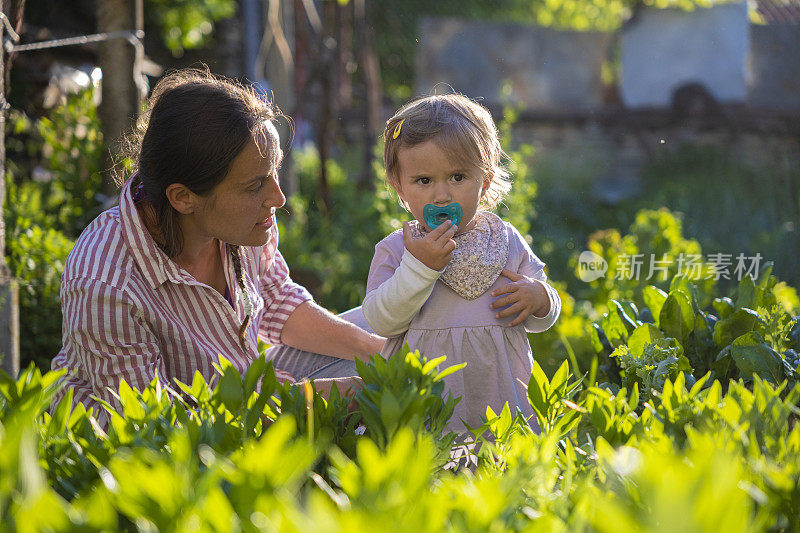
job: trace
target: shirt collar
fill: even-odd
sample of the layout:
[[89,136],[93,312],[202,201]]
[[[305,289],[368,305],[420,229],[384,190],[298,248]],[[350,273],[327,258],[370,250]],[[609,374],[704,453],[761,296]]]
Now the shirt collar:
[[135,173],[122,188],[119,208],[123,237],[135,261],[146,279],[154,290],[168,280],[176,283],[185,282],[185,276],[177,264],[170,260],[157,244],[146,228],[133,200],[131,187],[135,180]]

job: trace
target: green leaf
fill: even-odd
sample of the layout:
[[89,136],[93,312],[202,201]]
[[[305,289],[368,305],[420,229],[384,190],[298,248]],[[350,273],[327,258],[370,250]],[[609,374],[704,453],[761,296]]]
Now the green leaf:
[[219,382],[218,387],[219,392],[222,402],[231,413],[237,413],[243,402],[243,392],[242,379],[238,372],[232,366],[227,368]]
[[0,392],[13,407],[16,404],[19,398],[17,390],[17,382],[8,374],[4,371],[0,369]]
[[258,381],[263,375],[266,368],[266,361],[264,356],[260,355],[251,363],[246,372],[244,382],[244,395],[248,397],[256,388]]
[[601,326],[611,346],[615,348],[625,343],[629,334],[628,323],[620,316],[621,312],[618,308],[618,304],[613,300],[609,302],[609,311],[601,318]]
[[531,377],[528,384],[527,392],[530,403],[532,407],[542,419],[547,411],[548,405],[546,392],[549,388],[549,381],[544,372],[536,360],[534,359]]
[[770,289],[771,279],[772,272],[774,268],[774,261],[765,261],[761,267],[758,272],[758,276],[756,282],[758,286],[763,290]]
[[387,391],[381,396],[381,402],[380,409],[383,420],[386,426],[387,433],[390,438],[393,435],[399,421],[401,413],[401,409],[400,404],[395,396],[391,392]]
[[672,337],[678,340],[683,344],[688,336],[694,328],[695,318],[690,298],[686,293],[680,290],[672,290],[668,295],[661,310],[659,318],[660,329],[669,337]]
[[676,274],[676,275],[671,279],[669,291],[671,293],[677,290],[682,291],[688,295],[692,293],[693,285],[685,273]]
[[442,356],[429,361],[423,365],[422,370],[422,374],[428,374],[440,364],[446,360],[446,356]]
[[261,416],[264,412],[264,408],[269,400],[269,394],[260,394],[253,404],[247,411],[245,418],[245,429],[248,434],[254,430]]
[[464,368],[467,364],[466,362],[448,367],[443,370],[434,378],[433,382],[438,382],[442,380],[446,377]]
[[629,337],[627,343],[632,354],[637,357],[641,357],[644,351],[644,347],[648,344],[653,343],[656,339],[660,339],[664,338],[664,334],[658,328],[651,324],[645,323],[638,327]]
[[[568,363],[565,359],[555,373],[548,388],[548,397],[558,393],[558,392],[566,382],[569,377],[569,368]],[[561,398],[560,394],[557,398]]]
[[709,380],[711,376],[711,372],[707,372],[705,375],[695,381],[691,388],[689,392],[689,396],[694,397],[704,387],[705,383]]
[[637,327],[638,327],[639,323],[637,318],[639,313],[638,309],[634,303],[629,301],[623,301],[611,300],[617,309],[621,319],[626,323],[629,331],[631,331]]
[[71,387],[66,389],[66,391],[55,410],[53,412],[48,428],[49,433],[52,435],[57,435],[63,433],[67,425],[72,404],[74,389]]
[[500,436],[504,435],[509,429],[512,423],[512,419],[508,402],[505,402],[500,414],[494,424],[492,424],[493,434]]
[[119,387],[119,396],[124,415],[126,419],[139,420],[143,419],[145,415],[144,410],[139,399],[139,395],[128,385],[125,379],[121,379]]
[[758,314],[753,310],[746,308],[739,308],[726,318],[718,321],[714,326],[713,339],[718,348],[726,346],[732,342],[738,337],[753,330],[758,319]]
[[589,339],[590,343],[596,354],[603,353],[604,349],[597,330],[599,326],[593,323],[586,329]]
[[633,411],[638,407],[640,395],[639,392],[638,383],[634,382],[632,388],[630,397],[628,401],[628,406],[629,410]]
[[664,303],[668,297],[667,293],[656,287],[651,285],[652,286],[646,286],[643,290],[643,297],[644,301],[655,321],[655,325],[659,326],[660,313]]
[[735,303],[736,309],[745,308],[758,308],[758,290],[754,282],[750,276],[744,276],[742,280],[740,281],[737,292],[737,298]]
[[736,307],[731,299],[727,297],[722,298],[715,298],[712,304],[715,310],[721,319],[727,318],[729,316],[735,311]]
[[742,377],[750,380],[754,374],[777,385],[784,379],[784,370],[781,356],[770,347],[758,333],[750,332],[734,340],[730,347],[730,351],[732,358],[739,370]]

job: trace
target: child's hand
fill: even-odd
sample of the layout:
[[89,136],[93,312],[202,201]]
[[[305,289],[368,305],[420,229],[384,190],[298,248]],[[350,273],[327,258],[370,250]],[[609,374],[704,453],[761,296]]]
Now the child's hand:
[[550,310],[550,301],[547,291],[542,282],[505,269],[500,273],[511,281],[503,287],[492,291],[491,296],[507,295],[494,301],[490,306],[493,309],[510,306],[495,314],[496,318],[503,318],[518,313],[517,317],[510,322],[508,326],[515,326],[522,323],[532,314],[538,317],[546,317]]
[[456,243],[453,239],[457,227],[453,225],[451,221],[447,220],[434,229],[421,239],[414,239],[408,222],[403,222],[403,236],[405,247],[414,257],[431,269],[439,271],[444,269],[450,261],[453,251],[456,247]]

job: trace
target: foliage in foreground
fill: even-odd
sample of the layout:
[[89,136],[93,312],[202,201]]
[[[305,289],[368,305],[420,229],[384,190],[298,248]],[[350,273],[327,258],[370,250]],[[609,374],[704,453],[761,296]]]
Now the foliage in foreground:
[[453,470],[447,452],[453,437],[438,434],[451,414],[455,400],[442,397],[442,377],[458,368],[438,369],[437,363],[405,349],[386,361],[377,357],[360,368],[365,388],[354,396],[359,409],[348,413],[349,397],[335,390],[327,401],[310,386],[278,385],[270,364],[259,358],[243,377],[222,358],[213,384],[197,375],[192,384],[178,384],[179,392],[154,382],[140,394],[123,383],[106,430],[80,405],[72,409],[69,393],[50,414],[46,411],[61,374],[29,368],[15,381],[3,375],[0,385],[0,505],[4,530],[281,531],[379,529],[430,531],[505,531],[509,530],[598,531],[788,531],[800,528],[796,507],[800,499],[800,431],[796,423],[800,385],[774,384],[753,374],[751,383],[710,381],[708,374],[689,386],[683,373],[665,379],[659,389],[642,387],[637,380],[617,390],[598,385],[591,376],[572,376],[565,361],[550,380],[536,363],[527,390],[544,433],[536,436],[521,416],[513,416],[507,405],[498,415],[489,408],[472,467]]

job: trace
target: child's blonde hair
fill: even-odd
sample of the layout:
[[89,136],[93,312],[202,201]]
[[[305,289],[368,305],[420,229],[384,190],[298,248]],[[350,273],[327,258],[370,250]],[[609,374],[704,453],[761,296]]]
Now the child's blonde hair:
[[461,94],[446,94],[423,97],[406,104],[391,118],[387,121],[384,133],[384,161],[389,184],[396,189],[399,178],[398,152],[401,148],[410,147],[431,140],[456,164],[478,167],[491,182],[480,200],[480,208],[493,209],[511,189],[509,174],[502,161],[509,158],[500,146],[497,129],[489,111],[481,105]]

